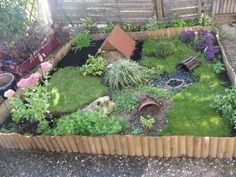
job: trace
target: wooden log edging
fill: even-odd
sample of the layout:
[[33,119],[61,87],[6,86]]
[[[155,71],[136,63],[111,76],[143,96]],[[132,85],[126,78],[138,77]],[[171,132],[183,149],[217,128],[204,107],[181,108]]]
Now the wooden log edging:
[[236,138],[232,137],[208,137],[186,136],[170,136],[158,137],[142,136],[120,135],[101,136],[97,137],[81,136],[26,136],[14,133],[10,134],[2,134],[0,136],[0,147],[10,149],[33,150],[52,152],[81,153],[100,155],[118,155],[133,156],[156,157],[164,157],[168,158],[173,157],[182,157],[205,158],[231,158],[236,157]]

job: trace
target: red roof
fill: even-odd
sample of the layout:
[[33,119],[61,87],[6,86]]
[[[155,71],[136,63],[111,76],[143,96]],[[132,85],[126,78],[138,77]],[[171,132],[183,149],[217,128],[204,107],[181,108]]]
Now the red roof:
[[128,58],[129,58],[132,56],[133,52],[135,49],[136,45],[136,41],[127,33],[122,30],[119,26],[120,25],[116,25],[112,32],[110,34],[106,39],[102,45],[101,48],[103,50],[116,50],[125,57]]

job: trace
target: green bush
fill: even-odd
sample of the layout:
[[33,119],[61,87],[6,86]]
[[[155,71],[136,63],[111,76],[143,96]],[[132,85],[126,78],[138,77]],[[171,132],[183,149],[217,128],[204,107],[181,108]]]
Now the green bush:
[[213,101],[212,106],[214,108],[220,113],[221,113],[223,118],[228,119],[235,128],[236,126],[236,88],[231,88],[233,89],[225,89],[225,91],[223,93],[216,95]]
[[90,103],[99,97],[107,95],[107,89],[102,83],[100,78],[92,76],[83,76],[80,70],[80,67],[66,67],[60,69],[52,75],[51,79],[50,80],[51,84],[49,88],[49,89],[52,93],[51,105],[50,110],[52,113],[56,113],[60,112],[65,113],[70,113],[77,110],[80,107]]
[[151,77],[149,73],[148,75],[148,70],[144,67],[139,65],[138,63],[131,61],[127,59],[120,59],[113,64],[112,65],[105,74],[104,80],[106,85],[108,85],[111,90],[120,90],[125,88],[129,88],[136,87],[142,85],[147,82],[150,78]]
[[136,24],[132,23],[125,23],[121,25],[121,28],[126,32],[133,32],[140,31],[140,26]]
[[96,19],[90,18],[92,17],[87,17],[83,19],[82,20],[82,26],[84,31],[88,33],[92,34],[97,32],[97,24],[95,20]]
[[73,41],[73,43],[74,47],[72,49],[76,51],[74,52],[79,52],[82,48],[87,47],[89,47],[90,46],[91,40],[92,39],[90,34],[88,33],[80,33],[76,35]]
[[152,129],[153,128],[155,123],[156,123],[155,119],[150,116],[146,116],[146,117],[141,116],[140,119],[140,123],[142,127],[148,130]]
[[198,20],[198,24],[202,26],[211,26],[213,22],[212,18],[207,14],[202,13]]
[[115,96],[115,106],[117,111],[123,111],[130,112],[134,111],[137,107],[138,103],[138,98],[135,92],[133,91],[135,90],[126,90],[120,93]]
[[111,22],[110,22],[105,26],[100,28],[100,32],[103,33],[111,33],[115,26],[115,24]]
[[159,28],[159,25],[157,21],[157,17],[156,16],[152,16],[154,17],[149,18],[147,22],[144,27],[145,30],[151,31]]
[[143,56],[152,57],[156,56],[156,45],[157,41],[155,40],[149,40],[145,41],[143,45],[142,54]]
[[225,69],[224,64],[219,61],[215,61],[212,65],[212,68],[215,73],[218,74],[223,73],[221,72],[225,71]]
[[87,75],[91,75],[95,76],[100,75],[104,73],[106,69],[106,62],[104,58],[100,56],[97,57],[89,55],[89,57],[86,63],[86,64],[81,67],[82,74],[85,76]]
[[82,113],[78,111],[72,114],[63,117],[59,119],[53,132],[54,135],[78,135],[93,136],[108,135],[117,134],[121,133],[124,129],[124,122],[120,119],[116,117],[109,117],[102,112],[86,112]]
[[173,43],[172,42],[162,41],[163,42],[158,42],[156,45],[156,54],[158,57],[165,58],[175,53],[176,49]]

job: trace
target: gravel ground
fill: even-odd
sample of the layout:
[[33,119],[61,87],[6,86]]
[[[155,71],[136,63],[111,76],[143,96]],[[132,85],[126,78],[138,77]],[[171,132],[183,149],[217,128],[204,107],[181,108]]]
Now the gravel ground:
[[160,177],[236,177],[236,160],[223,160],[215,159],[211,160],[182,158],[183,159],[175,158],[170,159],[162,158],[161,159],[155,158],[126,157],[122,156],[97,156],[73,154],[51,153],[20,151],[15,150],[13,151],[0,149],[0,177],[51,177],[74,177],[78,176],[83,177],[111,177],[126,176],[139,177],[143,176]]

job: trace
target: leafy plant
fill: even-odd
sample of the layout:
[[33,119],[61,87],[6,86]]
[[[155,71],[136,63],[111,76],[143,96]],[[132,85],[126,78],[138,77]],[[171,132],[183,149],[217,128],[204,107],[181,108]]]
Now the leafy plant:
[[133,32],[140,31],[140,26],[137,25],[133,23],[125,23],[123,24],[122,24],[121,28],[126,32]]
[[212,68],[215,73],[218,74],[223,73],[221,72],[225,71],[225,68],[223,63],[222,63],[218,60],[213,63],[212,64]]
[[88,33],[92,34],[96,32],[97,30],[97,26],[96,22],[93,18],[89,17],[82,19],[82,26],[84,30]]
[[87,47],[89,47],[91,42],[91,38],[92,39],[89,33],[80,33],[76,35],[73,42],[74,46],[72,49],[76,51],[74,52],[79,52],[82,48]]
[[144,133],[143,129],[141,128],[136,128],[131,131],[131,135],[140,135]]
[[138,104],[138,98],[134,91],[128,90],[126,90],[119,93],[115,96],[115,106],[116,110],[121,111],[131,112],[135,110]]
[[58,120],[55,130],[53,132],[54,135],[80,135],[93,136],[108,135],[117,134],[121,133],[124,129],[124,124],[120,118],[116,117],[107,117],[107,115],[102,112],[85,112],[83,113],[79,111],[66,116],[65,116]]
[[156,55],[159,57],[165,58],[175,53],[176,49],[173,43],[172,42],[162,41],[160,43],[159,41],[156,45]]
[[100,31],[103,33],[111,33],[115,26],[115,24],[111,22],[110,22],[104,27],[100,28]]
[[158,43],[154,40],[148,40],[144,42],[142,51],[142,55],[150,57],[156,56],[156,43]]
[[105,72],[106,68],[106,62],[104,58],[100,56],[97,57],[89,55],[86,64],[81,67],[82,74],[85,76],[89,74],[90,75],[96,76],[99,75],[99,76]]
[[145,83],[149,80],[150,76],[147,69],[145,67],[141,66],[137,63],[129,60],[127,59],[120,59],[113,64],[112,65],[105,74],[104,80],[106,85],[108,85],[110,89],[115,90],[120,90],[126,88],[136,87],[141,85]]
[[236,128],[236,88],[231,88],[233,89],[225,89],[225,91],[224,92],[217,95],[216,95],[214,99],[213,98],[212,107],[214,108],[220,113],[221,113],[223,118],[228,119],[235,128]]
[[148,116],[145,117],[141,116],[140,119],[140,123],[142,127],[148,130],[152,129],[154,126],[154,125],[156,122],[154,118],[148,115]]
[[144,28],[146,28],[144,29],[149,31],[157,29],[158,27],[157,17],[155,16],[151,16],[153,17],[149,18],[147,23],[146,23]]
[[185,21],[182,19],[180,19],[176,14],[171,22],[171,26],[176,27],[185,27],[186,25]]
[[211,17],[207,14],[202,13],[201,16],[200,16],[198,21],[199,25],[204,26],[211,26],[213,21]]

